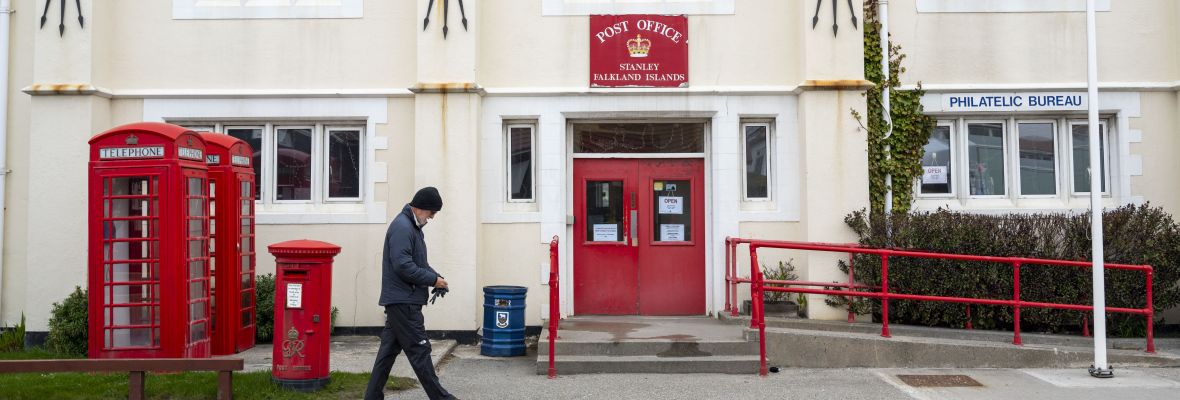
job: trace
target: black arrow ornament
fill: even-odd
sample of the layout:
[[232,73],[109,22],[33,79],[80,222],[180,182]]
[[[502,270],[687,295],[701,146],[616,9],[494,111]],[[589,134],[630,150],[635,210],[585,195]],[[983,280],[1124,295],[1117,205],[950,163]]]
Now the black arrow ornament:
[[[64,22],[67,5],[67,0],[60,0],[59,32],[59,36],[64,36],[65,24]],[[40,28],[44,28],[47,22],[47,15],[53,0],[46,0],[40,20]],[[80,0],[75,0],[75,3],[78,14],[78,20],[80,27],[84,29],[85,25],[85,20],[82,14]]]

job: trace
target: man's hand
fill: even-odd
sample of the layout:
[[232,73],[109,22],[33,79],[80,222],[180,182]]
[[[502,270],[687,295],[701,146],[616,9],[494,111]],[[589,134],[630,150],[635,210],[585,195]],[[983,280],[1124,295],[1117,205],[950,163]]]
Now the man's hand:
[[438,277],[434,285],[435,288],[448,288],[448,284],[446,280],[442,277]]

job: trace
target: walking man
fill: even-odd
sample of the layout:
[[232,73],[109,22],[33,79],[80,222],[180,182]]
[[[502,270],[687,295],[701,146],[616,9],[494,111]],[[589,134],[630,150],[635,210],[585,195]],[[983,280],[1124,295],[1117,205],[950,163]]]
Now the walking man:
[[421,310],[427,300],[427,287],[446,289],[448,284],[429,264],[422,229],[442,208],[442,201],[436,187],[421,188],[390,224],[386,234],[382,260],[382,287],[378,305],[385,307],[386,321],[381,337],[381,341],[365,396],[365,400],[378,400],[384,397],[383,389],[387,382],[391,368],[398,354],[404,351],[422,387],[430,399],[455,399],[440,384],[431,361],[431,346],[424,329],[424,319]]

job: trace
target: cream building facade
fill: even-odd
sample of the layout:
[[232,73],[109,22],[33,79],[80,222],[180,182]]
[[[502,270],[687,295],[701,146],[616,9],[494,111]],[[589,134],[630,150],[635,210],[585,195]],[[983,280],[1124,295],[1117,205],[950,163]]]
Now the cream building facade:
[[[39,26],[43,0],[12,0],[8,102],[8,169],[0,295],[0,322],[28,315],[29,331],[45,332],[52,304],[86,281],[86,141],[94,134],[127,122],[158,121],[249,138],[259,152],[258,273],[275,271],[264,245],[292,239],[317,239],[341,245],[333,277],[332,303],[341,310],[338,326],[366,328],[384,324],[378,302],[382,242],[387,225],[420,186],[437,186],[445,208],[425,230],[432,265],[451,281],[451,295],[425,310],[428,330],[473,332],[482,324],[482,286],[515,285],[528,287],[526,325],[540,325],[548,310],[548,243],[555,235],[561,240],[562,315],[580,314],[579,294],[588,290],[575,257],[589,230],[577,164],[596,159],[687,159],[700,164],[700,221],[703,276],[686,289],[704,300],[699,315],[714,314],[724,306],[723,239],[728,236],[827,242],[852,241],[842,216],[868,206],[866,140],[851,111],[865,113],[862,27],[852,27],[846,4],[839,2],[836,35],[826,6],[813,30],[814,2],[766,0],[466,0],[460,13],[454,0],[242,0],[80,1],[81,27],[73,4],[68,5],[62,34],[54,11],[45,27]],[[1066,99],[1084,92],[1084,16],[1070,0],[991,1],[891,0],[893,38],[908,54],[905,84],[921,83],[929,92],[923,103],[947,130],[948,163],[930,159],[929,167],[946,166],[950,184],[924,186],[917,207],[995,211],[1078,209],[1085,204],[1072,182],[1073,123],[1085,115],[1075,105],[985,110],[961,106],[993,97],[1024,95]],[[1105,2],[1099,16],[1103,120],[1108,125],[1109,205],[1150,201],[1175,213],[1180,205],[1180,188],[1173,177],[1180,98],[1180,6],[1169,0]],[[687,86],[671,88],[591,87],[591,15],[684,15],[687,22]],[[679,124],[698,134],[699,149],[686,153],[600,154],[579,150],[581,131],[597,125],[663,127]],[[1027,126],[1052,140],[1052,185],[1026,176],[1037,195],[1022,195],[1018,133]],[[765,252],[767,260],[793,258],[808,281],[841,279],[832,256]],[[969,138],[987,134],[999,138],[998,164],[968,157],[977,147]],[[1006,172],[979,175],[991,185],[970,186],[969,160]],[[305,179],[291,185],[291,151],[310,161]],[[812,318],[840,318],[842,312],[811,301]],[[445,39],[443,3],[451,3]],[[852,1],[855,15],[863,20],[861,0]],[[610,284],[600,278],[590,290]]]

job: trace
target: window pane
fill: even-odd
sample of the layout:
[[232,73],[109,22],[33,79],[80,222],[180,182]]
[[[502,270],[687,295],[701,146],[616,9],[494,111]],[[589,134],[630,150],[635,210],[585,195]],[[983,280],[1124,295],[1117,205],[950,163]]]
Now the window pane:
[[[1084,124],[1072,125],[1073,171],[1073,176],[1074,192],[1085,193],[1090,192],[1090,164],[1089,151],[1090,147],[1089,142],[1088,125]],[[1100,125],[1099,145],[1100,169],[1100,176],[1103,193],[1107,191],[1107,185],[1105,175],[1105,143],[1106,135],[1104,126]]]
[[249,144],[253,151],[252,167],[255,174],[255,193],[261,193],[260,185],[262,174],[266,168],[262,162],[262,148],[263,150],[262,137],[263,133],[262,128],[230,128],[225,131],[229,135],[244,141]]
[[586,189],[586,241],[617,242],[623,241],[623,230],[627,228],[623,226],[623,198],[622,181],[588,181]]
[[329,177],[329,198],[360,198],[360,162],[361,154],[360,149],[361,135],[359,130],[334,130],[329,133]]
[[951,126],[937,126],[930,134],[928,141],[924,147],[924,153],[921,163],[923,170],[920,192],[924,194],[951,194],[952,182],[951,157]]
[[746,198],[768,198],[768,186],[769,154],[767,125],[746,125],[745,130],[745,142]]
[[653,198],[654,204],[653,223],[655,227],[652,231],[653,235],[652,241],[667,242],[684,242],[692,240],[691,207],[691,190],[690,181],[684,180],[670,180],[666,181],[656,180],[653,184]]
[[532,186],[532,162],[533,156],[532,127],[512,127],[509,132],[510,192],[511,199],[533,199]]
[[311,200],[312,155],[312,133],[310,128],[279,128],[276,135],[277,153],[275,200]]
[[703,153],[704,124],[700,123],[592,123],[574,125],[574,152],[579,153]]
[[1019,141],[1019,153],[1021,188],[1021,194],[1028,195],[1056,195],[1056,182],[1054,133],[1055,127],[1053,123],[1019,123],[1018,127]]
[[971,195],[1005,195],[1004,132],[1004,127],[1002,123],[977,123],[968,125],[968,156],[970,192]]

